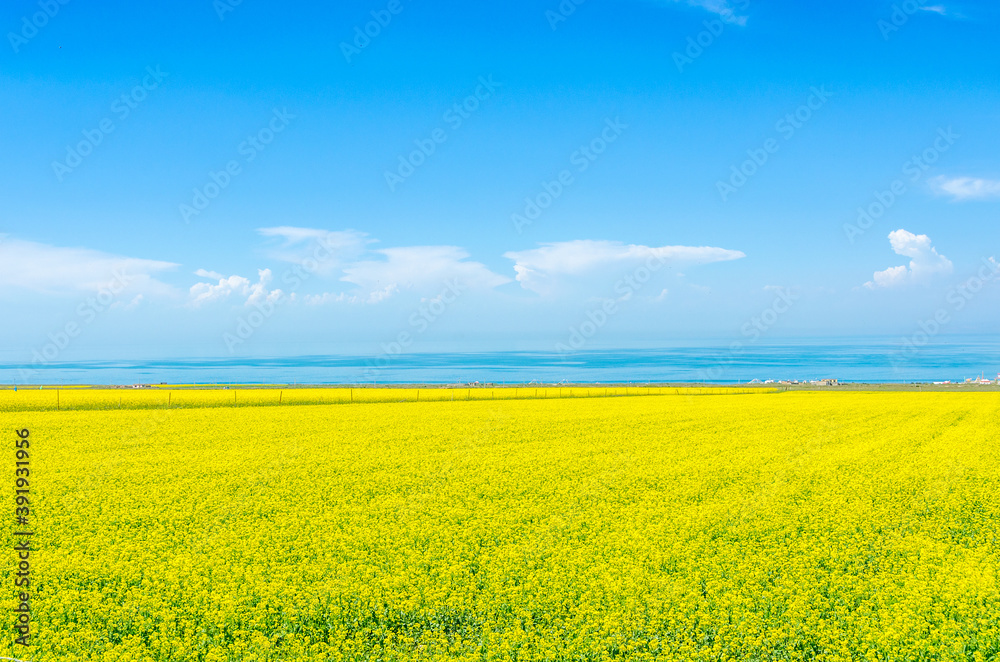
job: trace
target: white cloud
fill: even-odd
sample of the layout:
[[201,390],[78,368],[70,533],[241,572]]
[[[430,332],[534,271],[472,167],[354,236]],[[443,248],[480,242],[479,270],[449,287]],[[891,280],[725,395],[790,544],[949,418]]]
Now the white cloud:
[[316,306],[329,304],[346,302],[350,303],[353,302],[349,296],[345,294],[339,294],[326,293],[318,295],[305,295],[302,300],[308,305]]
[[268,269],[259,270],[257,283],[253,283],[247,278],[236,275],[225,277],[213,272],[200,269],[196,273],[203,277],[211,277],[220,276],[216,284],[203,282],[196,284],[190,288],[190,304],[196,307],[230,298],[234,294],[245,298],[244,305],[260,305],[270,302],[275,302],[283,296],[281,289],[269,290],[267,286],[273,278],[272,272]]
[[355,262],[346,266],[341,280],[358,286],[368,295],[381,292],[380,300],[387,298],[397,291],[412,290],[422,293],[437,292],[449,281],[457,281],[462,289],[489,289],[508,283],[510,279],[493,272],[481,263],[468,260],[469,256],[465,250],[451,246],[417,246],[383,249],[374,252],[382,258]]
[[980,200],[1000,198],[1000,181],[968,177],[946,177],[942,176],[931,180],[930,184],[937,194],[951,196],[954,201]]
[[110,309],[132,310],[138,307],[143,302],[144,298],[142,294],[138,294],[127,303],[120,301],[116,301],[110,305]]
[[354,290],[343,292],[307,293],[301,298],[308,306],[340,303],[357,304],[375,304],[389,299],[402,292],[412,292],[416,294],[436,294],[450,281],[456,281],[465,289],[488,289],[510,282],[509,278],[494,273],[482,264],[468,259],[469,255],[463,249],[451,246],[421,246],[388,248],[373,250],[369,246],[377,242],[363,233],[352,230],[335,231],[288,226],[260,228],[257,233],[267,238],[281,241],[267,252],[270,257],[302,266],[309,273],[326,279],[334,278],[354,286]]
[[540,248],[504,253],[505,257],[514,261],[515,278],[524,288],[540,294],[552,294],[568,286],[586,281],[592,281],[597,284],[611,280],[625,270],[638,268],[652,258],[658,258],[670,266],[692,266],[739,259],[745,257],[743,252],[712,247],[667,246],[657,247],[624,244],[610,241],[577,240],[573,241],[544,244]]
[[273,227],[258,228],[257,233],[266,237],[275,237],[283,239],[286,245],[290,245],[306,241],[319,239],[331,233],[329,231],[312,228],[305,228],[293,226],[277,226]]
[[869,281],[864,286],[870,289],[883,288],[889,288],[902,285],[909,281],[910,273],[909,269],[905,266],[897,266],[875,273],[873,281]]
[[98,292],[118,282],[125,282],[124,292],[140,292],[150,295],[169,295],[175,290],[153,276],[180,266],[174,263],[121,256],[84,248],[68,248],[14,239],[7,236],[0,244],[0,286],[39,293],[58,294],[77,292]]
[[382,289],[369,293],[368,302],[371,303],[378,303],[389,298],[398,292],[398,285],[394,283],[388,285]]
[[[324,292],[320,289],[302,293],[302,302],[314,306],[336,304],[376,304],[392,299],[398,295],[437,296],[450,282],[462,290],[488,291],[512,282],[510,277],[493,271],[482,263],[472,260],[466,250],[453,246],[411,246],[366,250],[365,246],[374,242],[363,235],[352,231],[338,233],[302,228],[281,227],[260,230],[265,236],[283,238],[287,244],[296,245],[320,238],[338,237],[349,252],[360,252],[359,257],[341,262],[325,276],[354,287]],[[514,274],[522,288],[539,293],[550,293],[561,283],[571,282],[575,287],[581,287],[583,278],[594,278],[593,292],[620,276],[623,269],[637,268],[652,258],[661,258],[664,267],[679,265],[695,265],[743,258],[742,252],[710,247],[665,246],[653,248],[605,241],[574,241],[544,245],[532,250],[508,253],[504,256],[514,261]],[[249,293],[252,287],[248,279],[237,276],[226,278],[213,272],[199,271],[199,275],[214,277],[215,283],[200,283],[192,288],[192,301],[195,305],[226,298],[237,293],[246,296],[252,302],[258,300]]]
[[901,228],[890,233],[889,238],[892,249],[896,254],[912,258],[908,266],[897,266],[875,273],[872,281],[864,284],[869,289],[890,288],[914,282],[924,282],[936,275],[946,275],[953,272],[953,264],[949,259],[937,252],[927,235],[915,235]]
[[261,305],[267,303],[277,302],[284,295],[281,289],[269,290],[267,288],[268,283],[272,280],[273,275],[270,269],[258,270],[258,282],[250,286],[246,305]]
[[741,16],[737,14],[737,8],[733,7],[738,4],[738,9],[745,10],[749,5],[749,0],[736,0],[735,2],[730,0],[660,0],[661,2],[683,2],[689,6],[698,7],[710,12],[718,15],[728,22],[740,25],[745,25],[747,20],[746,16]]
[[357,305],[358,304],[367,304],[371,305],[379,303],[389,298],[398,292],[398,286],[391,284],[380,290],[369,292],[363,295],[355,293],[356,294],[341,293],[337,294],[331,293],[326,293],[319,295],[308,295],[304,297],[304,301],[308,305],[318,306],[322,305],[342,303]]
[[191,304],[196,306],[227,298],[232,294],[237,292],[244,293],[248,291],[250,286],[250,281],[244,277],[233,275],[234,276],[220,278],[218,284],[200,282],[190,287]]
[[266,251],[269,257],[285,262],[309,266],[311,271],[324,275],[330,275],[346,262],[357,259],[365,252],[366,246],[375,242],[367,238],[366,234],[352,230],[332,231],[321,229],[286,226],[259,228],[257,233],[267,238],[280,240],[279,244]]

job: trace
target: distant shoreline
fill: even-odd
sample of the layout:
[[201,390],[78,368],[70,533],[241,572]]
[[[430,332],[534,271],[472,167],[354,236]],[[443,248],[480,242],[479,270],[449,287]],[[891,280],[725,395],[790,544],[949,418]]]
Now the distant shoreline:
[[56,384],[0,385],[0,390],[10,391],[19,390],[27,391],[68,389],[77,390],[221,390],[368,389],[376,390],[391,389],[451,390],[460,389],[503,389],[507,390],[537,388],[634,388],[638,391],[645,388],[671,388],[756,389],[781,392],[786,391],[916,391],[952,392],[958,390],[965,392],[1000,392],[1000,384],[961,383],[939,384],[928,382],[899,383],[887,382],[845,382],[833,385],[824,385],[807,383],[789,384],[775,383],[771,384],[668,382],[546,383],[524,384],[481,383],[463,384],[419,383],[399,384],[256,384],[252,383],[214,384],[183,384],[155,383],[136,385]]

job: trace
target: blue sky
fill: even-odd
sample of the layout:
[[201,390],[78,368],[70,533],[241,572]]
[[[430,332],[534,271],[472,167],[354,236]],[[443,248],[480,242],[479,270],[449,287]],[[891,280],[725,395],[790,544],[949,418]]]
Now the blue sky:
[[209,356],[627,347],[692,342],[759,342],[866,335],[911,336],[944,312],[932,336],[993,332],[999,297],[993,285],[1000,204],[1000,56],[994,44],[1000,13],[994,2],[810,3],[709,0],[529,1],[484,6],[430,1],[308,3],[202,1],[152,7],[131,2],[15,1],[0,9],[0,99],[4,115],[0,167],[0,296],[12,320],[0,332],[4,359],[55,361],[130,356]]

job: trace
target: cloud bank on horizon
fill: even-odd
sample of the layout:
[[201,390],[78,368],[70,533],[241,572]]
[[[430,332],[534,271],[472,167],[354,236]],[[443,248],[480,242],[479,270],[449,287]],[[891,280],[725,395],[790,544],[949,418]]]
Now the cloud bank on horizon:
[[[294,266],[284,270],[284,283],[293,283],[307,275],[326,286],[339,285],[342,289],[306,295],[305,302],[314,305],[331,303],[380,304],[406,292],[422,296],[453,280],[464,290],[487,292],[515,281],[524,291],[540,296],[553,296],[593,279],[609,278],[654,258],[673,267],[692,267],[745,258],[741,251],[703,246],[640,246],[611,241],[579,240],[547,243],[537,248],[503,253],[512,263],[509,274],[498,273],[472,258],[466,250],[453,246],[414,246],[376,248],[377,241],[356,230],[335,231],[287,226],[258,229],[259,236],[280,239],[279,245],[266,247],[264,254],[274,262]],[[180,297],[181,288],[158,280],[153,276],[180,268],[180,263],[116,256],[89,249],[69,249],[13,239],[0,245],[0,287],[55,296],[102,289],[118,273],[128,280],[130,288],[152,302],[196,308],[225,303],[250,306],[273,302],[287,294],[293,302],[299,298],[296,291],[284,292],[274,277],[279,267],[260,267],[255,276],[229,275],[199,266],[190,272],[198,281],[187,287],[187,298]]]

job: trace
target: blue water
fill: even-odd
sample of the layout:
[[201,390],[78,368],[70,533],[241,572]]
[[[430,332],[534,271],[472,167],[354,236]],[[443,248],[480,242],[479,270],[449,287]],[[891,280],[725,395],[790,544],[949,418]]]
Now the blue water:
[[7,384],[120,384],[149,383],[246,384],[261,383],[368,384],[493,382],[510,384],[576,382],[622,383],[670,382],[741,383],[753,380],[810,380],[835,377],[843,382],[904,382],[959,381],[982,374],[995,379],[1000,369],[1000,339],[984,338],[947,343],[941,342],[911,351],[902,351],[898,339],[843,343],[791,343],[783,345],[757,346],[731,351],[728,346],[596,351],[585,351],[570,355],[534,352],[449,353],[414,353],[390,356],[303,356],[245,359],[174,359],[130,361],[86,361],[44,364],[0,363],[0,381]]

